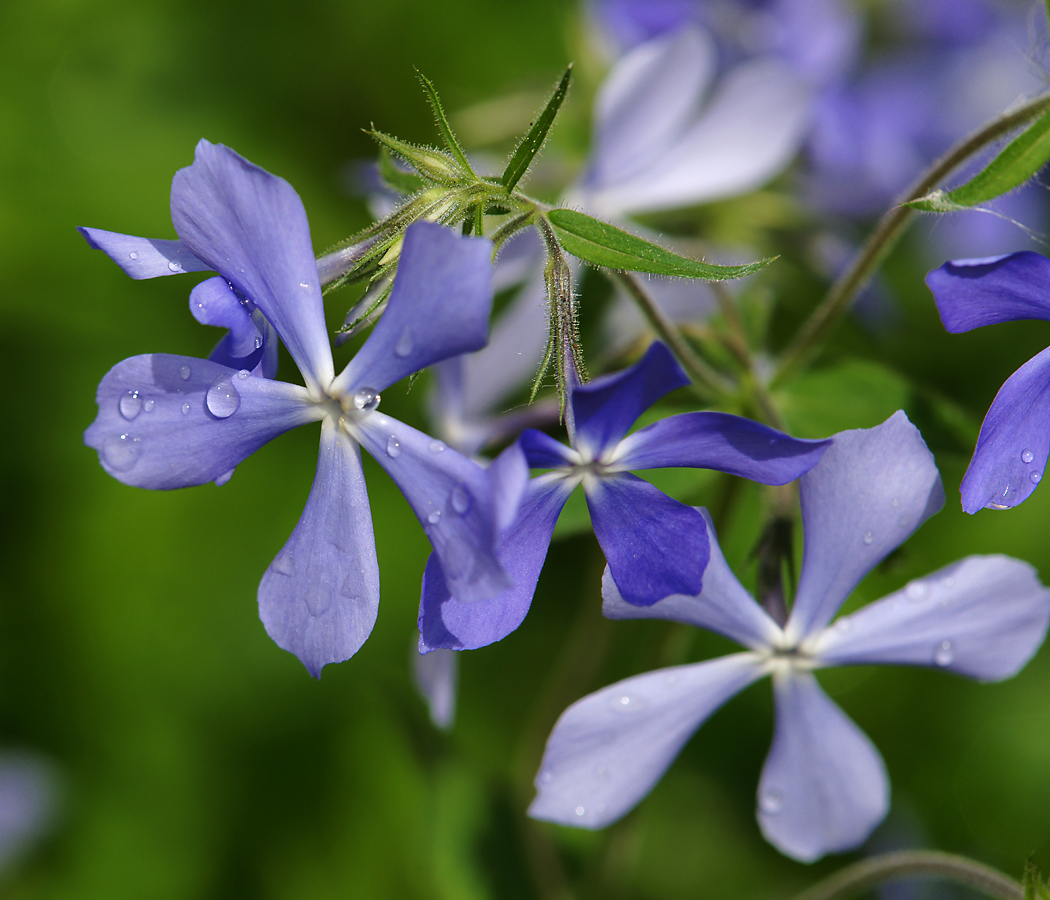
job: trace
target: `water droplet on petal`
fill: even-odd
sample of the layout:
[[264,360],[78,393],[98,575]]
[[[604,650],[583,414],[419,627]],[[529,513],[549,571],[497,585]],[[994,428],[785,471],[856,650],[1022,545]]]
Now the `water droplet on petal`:
[[430,524],[435,525],[440,521],[441,515],[441,510],[434,510],[427,516],[427,520]]
[[139,414],[142,408],[142,401],[137,390],[127,390],[120,398],[118,404],[119,412],[124,419],[130,421],[136,418]]
[[414,347],[414,341],[410,329],[406,326],[402,332],[394,348],[394,355],[402,358],[408,356],[412,351]]
[[153,411],[156,402],[152,399],[148,399],[144,401],[143,407],[144,411],[148,413]]
[[235,471],[235,468],[231,468],[231,469],[219,476],[214,482],[217,486],[221,486],[227,483],[232,477]]
[[910,582],[905,589],[905,593],[909,599],[916,602],[921,601],[926,597],[927,591],[926,585],[921,582]]
[[1027,464],[1031,463],[1034,459],[1034,454],[1031,450],[1026,448],[1022,451],[1021,455],[1021,459],[1023,463]]
[[625,707],[629,705],[631,701],[629,696],[622,696],[620,699],[620,704]]
[[140,450],[140,440],[136,438],[131,438],[129,434],[125,433],[106,440],[102,445],[101,454],[103,461],[111,468],[117,471],[125,471],[133,467],[138,458]]
[[183,268],[182,263],[177,260],[170,260],[168,263],[168,267],[171,272],[180,272]]
[[433,440],[430,444],[428,448],[431,453],[438,453],[442,452],[446,449],[446,445],[442,441],[438,440]]
[[181,413],[184,415],[188,415],[191,408],[189,402],[184,402],[181,406]]
[[370,411],[376,409],[380,403],[381,395],[376,391],[369,387],[362,387],[353,395],[353,404],[356,409]]
[[188,365],[184,365],[180,367],[179,372],[180,378],[185,381],[189,379],[191,374],[191,370]]
[[304,282],[300,282],[299,286],[302,288],[307,289],[310,287],[309,283]]
[[129,258],[133,260],[134,260],[138,259],[139,255],[137,251],[131,251],[129,254]]
[[574,811],[576,816],[580,817],[584,816],[586,811],[582,805],[576,807]]
[[464,515],[470,510],[472,503],[471,495],[463,485],[458,485],[451,493],[450,502],[454,510],[460,515]]
[[1032,484],[1038,484],[1041,479],[1041,472],[1035,471],[1030,473],[1029,478]]
[[229,379],[224,377],[210,387],[206,395],[206,404],[209,411],[218,418],[227,419],[236,412],[240,404],[240,396]]
[[954,652],[950,641],[945,640],[935,649],[934,660],[937,665],[942,667],[950,665],[954,658]]
[[768,815],[776,815],[782,809],[783,803],[783,796],[778,790],[770,789],[761,793],[759,800],[759,804],[761,811]]
[[891,502],[892,507],[898,507],[900,503],[900,502],[899,498],[894,497]]
[[869,545],[873,543],[874,537],[873,533],[870,531],[866,531],[863,536],[863,540],[864,544]]
[[271,565],[272,570],[276,573],[290,577],[294,576],[296,572],[293,556],[290,551],[284,551],[276,558]]
[[390,436],[386,444],[386,452],[390,457],[395,458],[401,454],[401,446],[398,440],[394,436]]
[[238,378],[242,380],[249,378],[251,374],[249,370],[245,369],[241,369],[238,373]]

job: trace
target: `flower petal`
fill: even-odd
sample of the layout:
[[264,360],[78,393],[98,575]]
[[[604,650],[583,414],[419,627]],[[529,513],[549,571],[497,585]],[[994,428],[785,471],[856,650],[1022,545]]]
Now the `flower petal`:
[[245,160],[229,148],[202,140],[197,145],[194,164],[175,173],[171,195],[171,217],[182,243],[261,309],[278,333],[302,373],[308,387],[319,393],[331,384],[334,373],[316,264],[306,214],[299,196],[288,183]]
[[557,519],[571,491],[563,479],[550,475],[544,475],[532,480],[527,487],[514,523],[501,540],[498,558],[501,565],[513,582],[513,586],[493,597],[475,602],[458,602],[449,592],[440,562],[434,553],[429,558],[424,576],[418,621],[420,632],[420,652],[427,652],[436,648],[475,649],[502,639],[519,627],[529,609]]
[[413,675],[417,688],[427,704],[433,724],[444,731],[450,729],[454,723],[456,706],[458,674],[458,657],[452,650],[439,649],[429,653],[414,653],[413,658]]
[[631,470],[678,466],[715,469],[765,484],[783,484],[796,479],[816,465],[831,441],[796,439],[759,423],[738,416],[716,412],[696,412],[671,416],[646,427],[624,439],[616,450],[615,461],[618,467]]
[[661,342],[654,342],[641,360],[629,368],[612,376],[604,377],[574,389],[570,397],[575,421],[575,446],[595,457],[622,438],[641,413],[666,394],[689,383],[689,379],[681,369],[668,349]]
[[800,499],[805,541],[803,561],[798,588],[786,630],[794,641],[825,627],[863,576],[944,504],[943,488],[934,460],[917,429],[900,410],[876,428],[847,431],[837,434],[817,465],[800,479]]
[[201,324],[225,328],[230,331],[219,343],[209,356],[210,360],[234,369],[246,369],[255,374],[272,378],[276,371],[277,349],[277,334],[258,310],[251,312],[239,299],[224,278],[217,276],[197,285],[190,294],[190,311]]
[[922,579],[914,580],[903,589],[842,618],[816,638],[811,651],[820,665],[863,664],[906,664],[940,668],[984,681],[1002,680],[1019,672],[1043,642],[1050,619],[1050,591],[1042,586],[1032,565],[1001,555],[968,557]]
[[696,596],[701,593],[703,574],[709,558],[709,542],[706,522],[698,510],[675,501],[647,482],[627,473],[599,478],[585,478],[583,483],[594,531],[608,562],[611,574],[624,600],[635,605],[647,606],[672,595]]
[[367,340],[333,385],[333,392],[349,393],[364,386],[381,391],[398,380],[441,360],[480,349],[486,343],[493,296],[492,283],[491,242],[486,239],[464,237],[445,227],[429,222],[416,222],[407,229],[392,292],[385,311]]
[[520,437],[518,442],[524,452],[530,468],[559,468],[573,465],[579,462],[579,455],[570,448],[542,432],[532,429],[527,429]]
[[219,479],[268,441],[287,430],[322,417],[304,388],[239,372],[210,361],[165,354],[135,356],[116,365],[103,379],[97,391],[98,415],[83,437],[86,444],[99,452],[100,462],[107,472],[125,484],[156,489],[168,489],[202,484]]
[[708,510],[697,507],[708,528],[709,560],[703,574],[703,589],[697,596],[675,595],[666,597],[649,606],[638,606],[625,602],[607,566],[602,580],[603,614],[612,619],[658,618],[697,626],[719,633],[751,649],[762,649],[777,643],[781,629],[740,583],[727,564],[718,543]]
[[179,240],[150,239],[122,234],[89,227],[77,226],[78,230],[92,248],[102,250],[132,279],[145,279],[188,272],[207,271],[212,267],[200,260]]
[[990,324],[1027,319],[1050,320],[1050,260],[1031,250],[993,258],[951,261],[928,273],[926,283],[933,293],[942,322],[949,332],[960,333]]
[[379,573],[367,494],[357,445],[342,432],[333,417],[327,417],[322,425],[317,472],[305,509],[288,541],[264,574],[258,592],[259,614],[268,634],[279,646],[297,656],[313,676],[319,678],[325,664],[346,660],[355,654],[372,631],[377,615],[379,596]]
[[344,425],[394,480],[417,516],[440,559],[452,595],[465,603],[488,599],[512,585],[496,558],[500,504],[486,470],[463,455],[427,435],[373,410],[353,420],[344,420]]
[[647,42],[621,57],[602,84],[595,102],[595,151],[588,182],[596,188],[619,183],[648,168],[676,141],[694,120],[698,102],[713,78],[717,63],[717,55],[713,42],[707,33],[695,27],[686,27],[674,34]]
[[613,684],[574,703],[562,714],[550,735],[535,784],[538,794],[527,812],[534,818],[591,829],[604,827],[627,813],[652,789],[692,734],[723,703],[767,672],[756,654],[742,653],[707,662],[657,670]]
[[885,816],[889,806],[889,783],[881,756],[866,735],[824,694],[812,674],[785,669],[774,677],[776,719],[774,739],[759,782],[757,818],[764,837],[782,852],[800,861],[811,862],[828,853],[850,850],[860,845]]
[[1003,384],[986,414],[972,458],[960,487],[963,510],[972,514],[983,508],[1003,509],[1017,506],[1029,496],[1041,480],[1050,454],[1050,348],[1039,353],[1020,368]]

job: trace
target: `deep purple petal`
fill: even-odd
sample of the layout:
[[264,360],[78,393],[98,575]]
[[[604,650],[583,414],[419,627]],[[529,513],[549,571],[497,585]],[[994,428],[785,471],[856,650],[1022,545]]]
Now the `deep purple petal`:
[[438,649],[431,653],[413,653],[413,675],[417,688],[427,704],[431,719],[435,726],[443,730],[449,730],[454,723],[456,707],[458,675],[458,657],[452,650]]
[[89,227],[77,226],[78,230],[92,248],[102,250],[132,279],[145,279],[188,272],[207,271],[212,267],[200,260],[178,240],[150,239],[122,234]]
[[707,524],[710,556],[703,574],[703,589],[697,596],[675,595],[664,598],[649,606],[639,606],[626,603],[607,567],[602,580],[603,614],[612,619],[658,618],[702,627],[721,634],[751,649],[764,649],[779,642],[781,629],[745,589],[727,565],[715,535],[713,524],[706,509],[696,508]]
[[756,654],[741,653],[712,661],[657,670],[616,683],[577,701],[561,715],[549,738],[535,784],[538,794],[528,810],[530,817],[585,828],[602,828],[624,815],[652,789],[696,729],[727,700],[767,672]]
[[520,437],[518,442],[524,452],[530,468],[557,468],[574,465],[579,462],[579,456],[571,449],[548,435],[533,429],[527,429]]
[[527,487],[514,523],[501,539],[498,560],[515,585],[490,599],[473,602],[459,602],[450,595],[439,559],[432,553],[424,575],[419,615],[420,649],[422,653],[437,648],[475,649],[502,639],[519,627],[528,611],[547,552],[556,521],[570,492],[564,480],[552,475],[543,475],[531,481]]
[[679,466],[715,469],[765,484],[781,485],[796,479],[816,465],[831,440],[799,440],[761,424],[738,416],[716,412],[695,412],[672,416],[659,421],[627,437],[616,450],[615,461],[618,467],[631,470]]
[[165,354],[135,356],[118,364],[104,377],[97,390],[98,415],[83,437],[86,444],[99,452],[100,461],[107,472],[125,484],[156,489],[168,489],[201,484],[219,479],[269,440],[294,427],[322,417],[304,388],[239,372],[206,360]]
[[587,479],[583,482],[595,534],[607,559],[612,576],[624,600],[634,605],[647,606],[672,595],[696,596],[701,592],[703,575],[709,556],[709,540],[706,522],[698,510],[675,501],[647,482],[627,473],[608,477]]
[[866,735],[825,695],[811,673],[786,670],[774,679],[776,710],[774,741],[760,777],[757,818],[764,836],[783,853],[801,861],[812,862],[827,853],[848,851],[860,845],[888,812],[889,784],[881,756]]
[[1002,680],[1018,673],[1044,641],[1050,619],[1050,591],[1042,586],[1034,569],[1027,563],[1001,555],[968,557],[924,578],[913,581],[903,589],[842,618],[816,638],[811,651],[820,665],[863,664],[906,664],[940,668],[984,681]]
[[480,349],[486,343],[493,296],[492,281],[492,243],[486,239],[464,237],[449,229],[431,222],[416,222],[407,229],[392,292],[385,311],[369,337],[333,386],[334,390],[348,393],[365,386],[381,391],[398,380],[441,360]]
[[357,445],[340,429],[336,420],[326,417],[322,427],[317,471],[306,506],[289,540],[265,572],[258,590],[259,614],[268,634],[280,647],[296,655],[314,677],[319,677],[325,664],[346,660],[355,654],[372,631],[377,615],[379,596],[379,573],[367,494]]
[[498,522],[500,511],[492,480],[481,466],[439,441],[377,411],[373,411],[347,423],[346,427],[393,479],[414,511],[440,559],[453,596],[465,603],[488,599],[512,585],[496,559],[499,534]]
[[321,392],[331,384],[334,372],[319,282],[306,214],[299,196],[287,182],[250,163],[226,147],[202,140],[197,145],[194,163],[174,175],[171,197],[172,220],[183,243],[260,309],[279,334],[310,388]]
[[263,333],[272,333],[272,329],[257,309],[254,314],[258,319],[263,331],[257,325],[252,313],[240,300],[223,277],[217,276],[197,285],[190,294],[190,311],[201,324],[225,328],[230,331],[219,343],[209,356],[210,360],[237,370],[246,369],[256,374],[263,374],[263,360],[266,353]]
[[670,352],[662,343],[654,342],[640,361],[631,367],[614,375],[598,379],[573,391],[570,398],[575,422],[575,446],[581,449],[585,448],[595,457],[622,438],[641,413],[666,394],[689,383],[689,379],[681,369]]
[[983,508],[1003,509],[1017,506],[1031,494],[1043,476],[1050,450],[1050,347],[1035,356],[1014,373],[1001,387],[985,417],[973,456],[960,487],[963,509],[972,514]]
[[1029,250],[995,258],[951,261],[928,273],[926,283],[933,293],[943,324],[949,332],[958,333],[991,324],[1026,319],[1050,319],[1050,259]]
[[864,576],[944,504],[943,488],[934,460],[918,431],[900,410],[876,428],[847,431],[837,434],[818,464],[799,481],[805,546],[798,588],[786,631],[797,640],[824,627]]

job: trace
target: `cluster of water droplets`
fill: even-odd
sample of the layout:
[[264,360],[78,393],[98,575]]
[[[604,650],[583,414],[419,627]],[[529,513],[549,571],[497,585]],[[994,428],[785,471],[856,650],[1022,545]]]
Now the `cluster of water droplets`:
[[[1025,448],[1021,454],[1021,459],[1024,464],[1029,465],[1034,461],[1035,456],[1032,450]],[[1033,470],[1029,472],[1029,479],[1032,484],[1038,484],[1041,480],[1042,472],[1038,470]]]

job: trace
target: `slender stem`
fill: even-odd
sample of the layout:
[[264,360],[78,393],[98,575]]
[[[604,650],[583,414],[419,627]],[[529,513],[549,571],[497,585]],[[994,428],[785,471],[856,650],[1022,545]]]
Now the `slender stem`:
[[642,311],[657,334],[670,348],[682,366],[696,384],[706,389],[716,396],[733,392],[735,386],[697,355],[685,340],[675,325],[643,287],[637,278],[630,273],[618,270],[610,270],[613,277],[623,285]]
[[1050,94],[1043,94],[1012,112],[1000,116],[954,146],[930,167],[883,216],[849,267],[833,284],[819,307],[814,311],[784,352],[770,385],[775,388],[798,369],[806,364],[896,243],[916,212],[900,204],[925,196],[953,171],[981,149],[1050,108]]
[[793,900],[836,900],[852,896],[885,881],[904,878],[937,877],[965,885],[986,895],[1001,900],[1024,900],[1024,890],[1021,884],[997,870],[962,856],[936,851],[902,851],[869,858],[846,867],[816,885],[797,895]]

